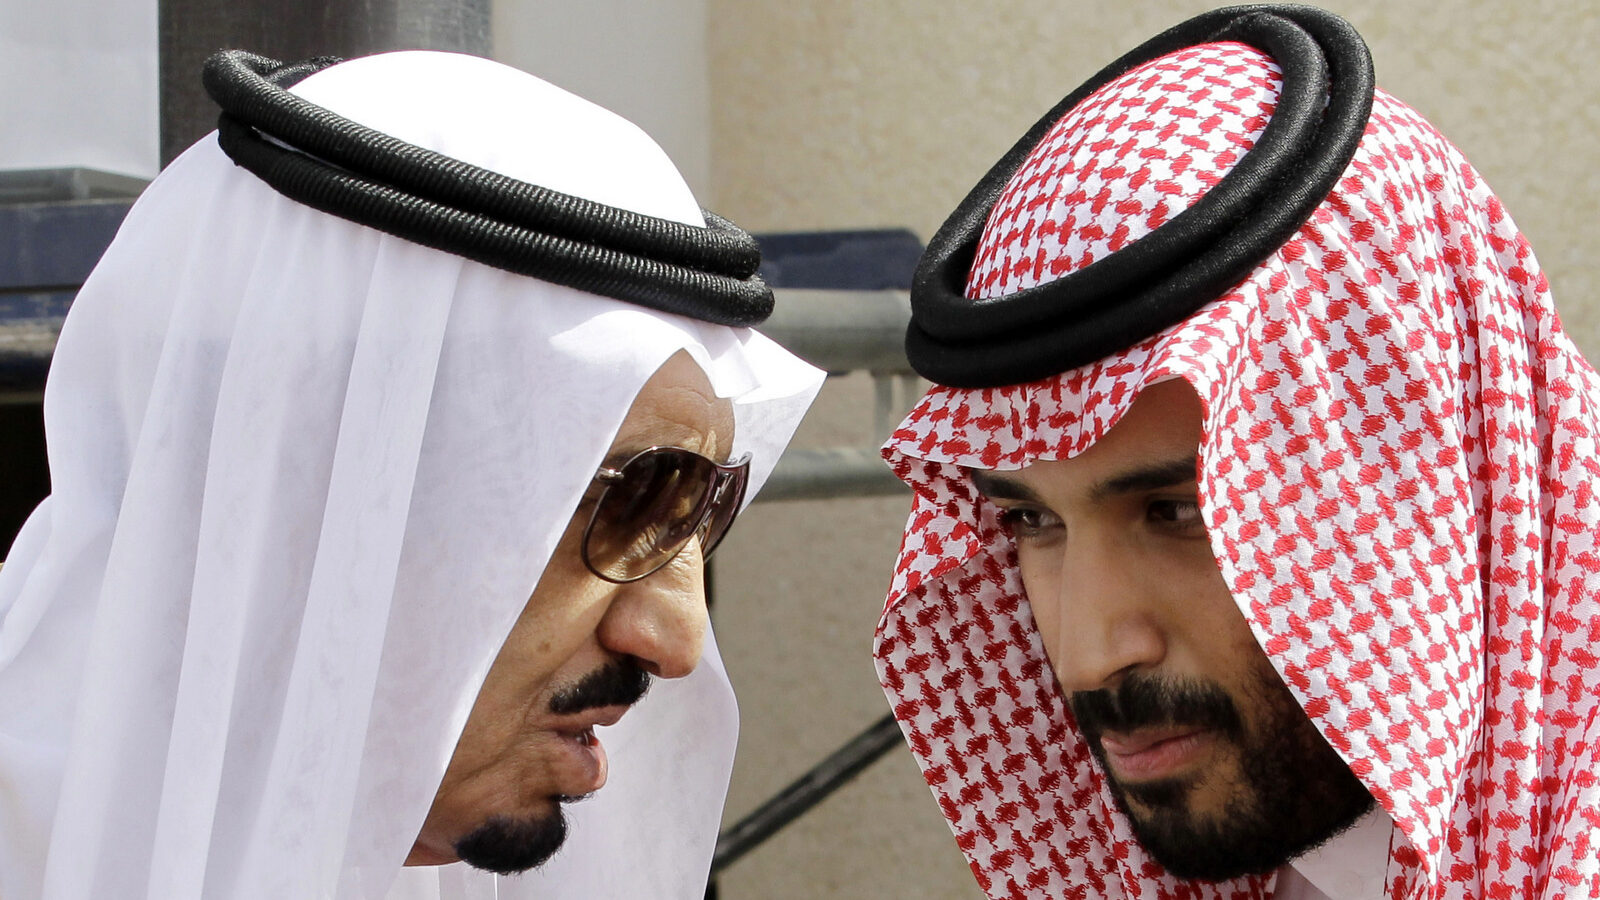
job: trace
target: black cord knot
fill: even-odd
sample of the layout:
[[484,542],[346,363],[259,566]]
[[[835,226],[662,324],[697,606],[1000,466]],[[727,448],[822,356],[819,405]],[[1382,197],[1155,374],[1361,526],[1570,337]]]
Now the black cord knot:
[[[1374,97],[1371,55],[1357,32],[1342,18],[1314,7],[1264,4],[1224,8],[1196,17],[1159,35],[1109,65],[1053,108],[985,175],[931,239],[914,275],[906,352],[915,371],[937,383],[959,387],[989,387],[1038,380],[1104,358],[1181,321],[1240,282],[1299,228],[1339,181],[1364,133]],[[1283,80],[1276,108],[1256,143],[1221,180],[1192,206],[1126,247],[1048,283],[988,299],[967,299],[964,289],[988,215],[1017,170],[1054,125],[1096,90],[1140,65],[1194,45],[1234,40],[1262,50],[1282,68]]]
[[203,84],[220,108],[218,142],[229,157],[286,196],[324,212],[487,265],[587,292],[723,325],[752,326],[763,322],[774,308],[772,291],[757,274],[761,254],[754,238],[725,219],[702,209],[707,225],[702,228],[621,209],[524,182],[400,140],[336,114],[285,90],[293,83],[340,60],[327,56],[288,65],[238,49],[213,54],[204,65]]

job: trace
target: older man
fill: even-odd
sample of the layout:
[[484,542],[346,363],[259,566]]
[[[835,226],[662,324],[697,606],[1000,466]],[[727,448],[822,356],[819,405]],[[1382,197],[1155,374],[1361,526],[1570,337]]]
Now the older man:
[[1530,247],[1463,156],[1407,106],[1373,87],[1364,45],[1342,20],[1302,6],[1222,9],[1172,30],[1113,64],[1049,115],[984,179],[931,243],[918,275],[908,349],[917,368],[937,383],[890,440],[885,455],[917,492],[876,648],[882,680],[923,772],[989,897],[1563,898],[1600,896],[1600,707],[1597,690],[1600,381],[1562,330]]
[[[60,340],[45,400],[54,493],[27,521],[0,576],[0,897],[27,898],[699,897],[702,893],[736,740],[736,708],[706,630],[702,562],[771,466],[819,382],[819,374],[748,329],[771,308],[749,236],[700,210],[666,156],[631,124],[534,78],[481,59],[411,52],[287,67],[239,53],[213,59],[207,83],[225,110],[219,133],[192,147],[148,188],[78,298]],[[496,882],[497,875],[545,863],[534,875]]]

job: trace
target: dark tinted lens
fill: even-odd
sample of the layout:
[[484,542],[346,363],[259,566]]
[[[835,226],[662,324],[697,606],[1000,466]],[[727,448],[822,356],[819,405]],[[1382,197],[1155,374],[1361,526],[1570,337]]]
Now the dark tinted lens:
[[675,448],[662,448],[639,455],[622,468],[620,479],[608,486],[600,500],[584,546],[590,565],[602,575],[617,580],[632,580],[654,570],[678,552],[694,534],[716,468],[711,461],[693,453]]

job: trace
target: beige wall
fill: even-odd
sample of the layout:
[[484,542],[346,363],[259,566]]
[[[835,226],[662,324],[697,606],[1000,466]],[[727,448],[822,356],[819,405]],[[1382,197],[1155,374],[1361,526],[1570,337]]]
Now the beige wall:
[[[751,229],[831,228],[870,225],[908,226],[926,237],[994,160],[1045,110],[1114,56],[1213,3],[1140,0],[1098,4],[1060,0],[816,0],[709,0],[713,197],[718,210]],[[1580,0],[1449,2],[1406,0],[1324,0],[1354,23],[1372,46],[1379,84],[1414,105],[1465,150],[1504,200],[1549,269],[1561,306],[1590,351],[1600,351],[1600,315],[1575,300],[1593,295],[1588,234],[1595,189],[1595,138],[1600,122],[1594,52],[1600,45],[1600,11]]]
[[[708,0],[712,192],[705,202],[754,231],[905,226],[927,237],[988,166],[1044,111],[1103,64],[1161,29],[1211,5],[1201,2],[1122,2],[899,0]],[[1600,356],[1600,304],[1593,302],[1593,214],[1600,82],[1589,57],[1600,44],[1600,16],[1579,2],[1437,3],[1326,0],[1361,30],[1373,48],[1379,83],[1421,110],[1473,158],[1534,242],[1569,326],[1592,358]],[[742,743],[729,808],[731,822],[887,710],[867,656],[903,519],[904,500],[756,505],[719,554],[717,624],[745,714]],[[974,898],[980,895],[903,747],[829,802],[729,871],[720,882],[724,900],[803,898]],[[815,445],[874,442],[869,386],[859,377],[830,385],[800,440]]]

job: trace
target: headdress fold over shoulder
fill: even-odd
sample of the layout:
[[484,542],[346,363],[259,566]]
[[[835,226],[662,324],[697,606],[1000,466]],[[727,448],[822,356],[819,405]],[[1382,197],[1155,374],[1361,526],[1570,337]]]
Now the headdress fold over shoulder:
[[751,235],[704,209],[705,228],[644,215],[534,185],[411,144],[355,122],[286,91],[287,86],[340,60],[328,57],[288,64],[232,49],[215,54],[205,64],[203,78],[207,91],[222,108],[217,139],[228,156],[284,195],[323,212],[494,267],[587,292],[718,324],[749,327],[765,321],[773,307],[773,293],[757,274],[760,250]]
[[[1228,290],[1280,247],[1331,191],[1352,157],[1366,127],[1373,101],[1373,70],[1366,44],[1345,20],[1316,8],[1284,5],[1246,5],[1214,10],[1166,31],[1112,63],[1050,110],[979,182],[932,238],[914,276],[906,349],[913,368],[936,383],[959,387],[988,387],[1036,380],[1082,365],[1128,347],[1180,321]],[[1194,205],[1121,250],[1045,284],[989,299],[968,299],[963,291],[983,228],[996,201],[1030,152],[1059,120],[1098,89],[1136,67],[1192,45],[1234,40],[1264,51],[1284,70],[1278,105],[1256,144],[1221,181]]]

